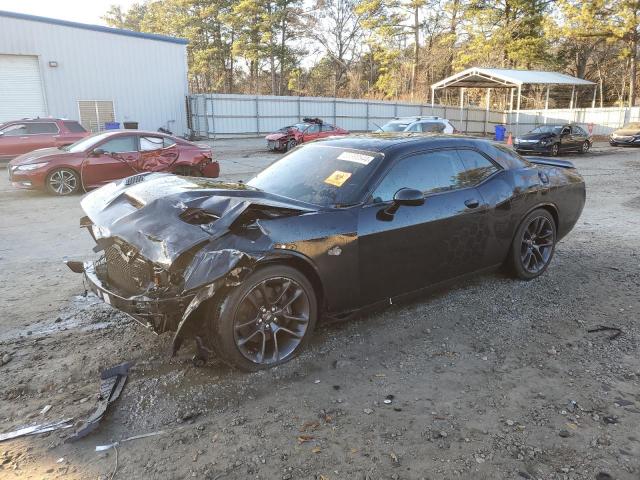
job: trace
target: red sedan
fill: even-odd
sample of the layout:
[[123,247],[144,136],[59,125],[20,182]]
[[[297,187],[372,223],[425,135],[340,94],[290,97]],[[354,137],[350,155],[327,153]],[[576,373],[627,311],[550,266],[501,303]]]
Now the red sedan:
[[269,149],[273,151],[287,151],[293,148],[298,144],[316,139],[339,135],[348,135],[349,131],[333,125],[325,123],[320,119],[316,118],[304,118],[302,123],[284,127],[276,132],[269,134],[266,138]]
[[59,147],[72,144],[91,134],[85,128],[76,121],[51,118],[36,118],[11,121],[0,124],[0,160],[7,160],[34,150],[47,147]]
[[213,160],[211,148],[206,145],[200,145],[172,136],[160,133],[129,130],[114,130],[93,135],[66,147],[41,149],[17,157],[9,163],[9,176],[13,186],[17,188],[46,190],[54,195],[67,195],[101,186],[112,181],[143,172],[168,172],[184,175],[214,177],[219,176],[219,163]]

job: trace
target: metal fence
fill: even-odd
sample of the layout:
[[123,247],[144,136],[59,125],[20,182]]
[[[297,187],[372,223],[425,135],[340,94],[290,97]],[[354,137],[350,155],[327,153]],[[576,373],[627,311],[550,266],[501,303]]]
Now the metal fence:
[[[604,108],[534,110],[524,110],[520,112],[519,125],[519,133],[525,132],[541,124],[568,123],[577,124],[587,129],[591,126],[593,135],[608,135],[615,130],[630,122],[640,122],[640,107],[606,107]],[[507,112],[506,122],[510,124],[512,131],[516,132],[515,123],[516,115],[514,111],[510,116]]]
[[449,119],[461,131],[478,134],[490,133],[494,131],[494,125],[504,123],[504,111],[487,111],[483,109],[470,107],[462,109],[450,106],[436,105],[433,109],[427,104],[319,97],[254,96],[230,94],[196,94],[188,98],[190,127],[195,135],[204,138],[243,135],[263,135],[274,131],[284,126],[299,122],[306,117],[316,117],[351,131],[370,131],[396,117],[430,115],[434,115]]
[[640,107],[625,108],[617,107],[575,109],[521,110],[518,123],[516,112],[491,110],[475,107],[460,108],[451,106],[437,105],[432,109],[430,104],[426,104],[320,97],[256,96],[233,94],[195,94],[187,98],[190,128],[197,137],[208,138],[245,135],[250,136],[263,135],[300,121],[306,117],[316,117],[354,132],[375,130],[379,126],[396,117],[434,115],[449,119],[461,132],[476,134],[492,134],[496,124],[503,124],[514,134],[523,133],[541,124],[574,123],[589,129],[590,125],[594,135],[608,135],[614,130],[632,121],[640,121]]

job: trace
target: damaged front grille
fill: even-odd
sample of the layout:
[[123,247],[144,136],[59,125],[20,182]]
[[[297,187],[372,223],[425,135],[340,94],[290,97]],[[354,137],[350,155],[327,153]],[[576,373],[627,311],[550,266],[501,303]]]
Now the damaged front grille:
[[123,249],[119,244],[112,244],[105,249],[105,263],[107,278],[110,284],[127,293],[140,293],[148,289],[153,282],[154,276],[154,271],[151,263],[139,257],[135,251]]

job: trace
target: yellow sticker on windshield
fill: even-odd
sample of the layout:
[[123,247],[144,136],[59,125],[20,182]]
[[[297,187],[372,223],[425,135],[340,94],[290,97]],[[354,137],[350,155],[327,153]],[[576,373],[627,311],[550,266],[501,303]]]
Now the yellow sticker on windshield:
[[348,172],[344,172],[342,171],[336,170],[328,177],[323,182],[337,187],[341,187],[350,177],[352,174]]

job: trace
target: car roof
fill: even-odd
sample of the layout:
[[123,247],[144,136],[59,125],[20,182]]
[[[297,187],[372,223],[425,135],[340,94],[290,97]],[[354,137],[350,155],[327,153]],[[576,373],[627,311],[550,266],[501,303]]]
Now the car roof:
[[47,121],[50,122],[74,122],[79,123],[77,120],[57,118],[44,117],[42,118],[26,118],[7,121],[2,123],[3,124],[20,122],[18,123],[30,123]]
[[427,149],[440,147],[463,146],[475,146],[489,141],[485,139],[467,136],[448,134],[432,134],[426,135],[422,133],[386,133],[353,134],[345,137],[330,137],[327,139],[318,141],[323,145],[374,152],[389,153],[395,153],[404,150],[413,150],[417,148],[423,148]]

